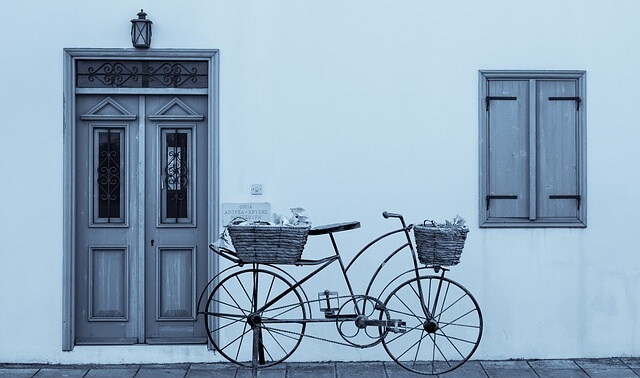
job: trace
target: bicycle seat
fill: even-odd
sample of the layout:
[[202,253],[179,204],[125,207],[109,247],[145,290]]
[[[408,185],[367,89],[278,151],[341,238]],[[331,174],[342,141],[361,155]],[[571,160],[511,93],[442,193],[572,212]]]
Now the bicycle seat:
[[360,221],[352,221],[350,222],[337,223],[331,224],[318,226],[310,229],[309,231],[309,235],[319,235],[338,232],[343,231],[355,229],[360,227]]

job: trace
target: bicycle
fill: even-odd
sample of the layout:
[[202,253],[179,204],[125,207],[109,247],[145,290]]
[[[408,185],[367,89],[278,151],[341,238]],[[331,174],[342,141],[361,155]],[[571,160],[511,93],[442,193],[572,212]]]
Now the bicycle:
[[[329,235],[334,253],[318,260],[297,260],[293,265],[315,267],[313,271],[296,280],[293,276],[277,264],[245,263],[230,249],[210,247],[213,251],[233,264],[213,277],[198,299],[198,310],[206,296],[205,308],[198,313],[204,315],[206,332],[215,350],[228,360],[239,365],[255,369],[276,365],[292,355],[305,337],[356,348],[368,348],[381,343],[388,354],[394,361],[407,370],[424,375],[434,375],[449,372],[463,365],[475,352],[482,336],[483,320],[478,303],[468,290],[458,283],[444,276],[448,268],[432,265],[420,266],[409,234],[414,225],[407,225],[402,215],[384,211],[383,218],[399,218],[402,227],[379,236],[367,244],[345,265],[333,234],[361,227],[358,221],[333,224],[311,228],[308,235]],[[404,233],[406,241],[390,253],[373,273],[364,294],[355,294],[348,271],[374,245],[394,235]],[[349,294],[341,296],[329,290],[320,291],[317,299],[310,299],[301,285],[337,261]],[[397,276],[385,285],[379,297],[371,295],[373,284],[384,266],[393,258],[406,250],[410,251],[413,267]],[[334,323],[342,341],[304,334],[309,323]],[[312,304],[320,309],[321,316],[313,316]],[[424,274],[429,268],[435,274]],[[388,292],[387,298],[381,298],[382,294]]]

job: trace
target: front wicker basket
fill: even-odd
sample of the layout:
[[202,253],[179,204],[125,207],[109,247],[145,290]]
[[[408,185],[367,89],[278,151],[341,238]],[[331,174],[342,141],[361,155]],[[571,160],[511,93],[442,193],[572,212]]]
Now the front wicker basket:
[[245,224],[241,225],[228,225],[228,231],[236,253],[240,260],[246,263],[259,263],[266,264],[270,263],[281,264],[292,264],[299,260],[307,240],[309,230],[310,226],[299,226],[289,225],[285,226],[277,225],[268,225]]
[[453,266],[459,263],[464,244],[469,230],[465,228],[438,227],[437,225],[429,224],[423,225],[414,225],[414,234],[416,242],[418,258],[422,264],[433,266]]

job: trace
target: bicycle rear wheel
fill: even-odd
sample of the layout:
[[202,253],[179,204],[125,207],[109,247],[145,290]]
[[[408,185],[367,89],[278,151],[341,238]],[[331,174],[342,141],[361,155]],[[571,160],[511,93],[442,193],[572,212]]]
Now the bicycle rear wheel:
[[[280,295],[293,286],[286,278],[272,271],[258,268],[239,271],[220,280],[210,295],[205,308],[205,326],[207,334],[215,349],[228,360],[242,366],[253,367],[255,362],[259,367],[268,367],[283,361],[296,350],[304,335],[307,317],[304,302],[298,290],[294,289],[284,295]],[[261,307],[277,298],[277,300],[264,310],[258,311]]]
[[454,370],[463,364],[473,355],[479,344],[482,334],[483,324],[482,315],[477,302],[468,290],[454,281],[440,276],[422,276],[407,280],[390,293],[384,304],[391,318],[399,318],[406,322],[406,327],[403,333],[387,333],[382,341],[384,348],[392,359],[406,369],[419,374],[428,375],[442,374]]

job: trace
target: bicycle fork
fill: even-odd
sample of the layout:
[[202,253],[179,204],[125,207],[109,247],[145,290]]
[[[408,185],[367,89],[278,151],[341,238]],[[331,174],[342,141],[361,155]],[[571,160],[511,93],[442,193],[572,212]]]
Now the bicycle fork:
[[253,352],[252,365],[254,372],[258,365],[265,365],[265,357],[263,341],[262,328],[259,324],[261,323],[261,316],[257,313],[258,293],[258,272],[257,267],[254,266],[253,275],[252,307],[253,314],[248,317],[248,322],[252,329],[253,335],[253,346],[252,344]]
[[[417,284],[422,306],[423,311],[426,319],[422,326],[427,333],[431,334],[435,333],[439,328],[438,321],[436,318],[436,314],[442,288],[443,280],[438,280],[438,288],[437,286],[432,308],[430,303],[426,303],[425,299],[424,292],[421,282],[421,277],[416,273]],[[444,278],[445,274],[448,269],[440,267],[434,267],[434,271],[443,270],[439,277]],[[432,311],[428,310],[431,306]],[[430,294],[428,299],[430,302]]]
[[[428,308],[431,303],[425,303],[424,291],[421,283],[421,279],[418,268],[418,263],[409,232],[413,225],[407,226],[402,215],[399,214],[389,213],[385,211],[382,216],[386,218],[391,217],[395,217],[400,220],[404,230],[411,253],[415,270],[415,274],[421,306],[426,319],[423,325],[424,330],[430,334],[435,333],[439,328],[439,326],[435,314],[438,304],[443,280],[439,280],[438,286],[432,307],[433,313]],[[445,273],[448,269],[438,266],[434,266],[433,268],[436,273],[442,269],[441,278],[444,278]],[[428,299],[430,302],[430,294]]]

